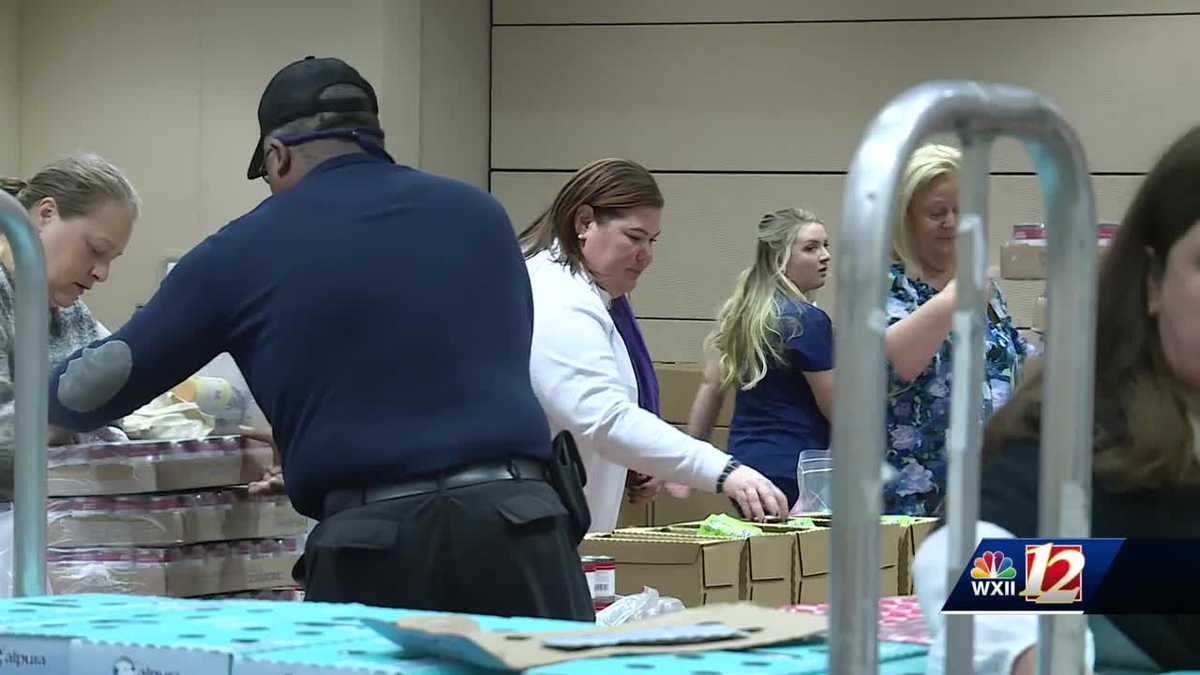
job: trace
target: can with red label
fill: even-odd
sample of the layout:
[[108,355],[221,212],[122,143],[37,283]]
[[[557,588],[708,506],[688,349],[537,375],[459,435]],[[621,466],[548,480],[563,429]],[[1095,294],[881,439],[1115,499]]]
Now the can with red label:
[[608,556],[591,555],[581,557],[582,568],[586,577],[593,601],[594,610],[599,611],[607,607],[615,602],[615,575],[616,567],[614,559]]

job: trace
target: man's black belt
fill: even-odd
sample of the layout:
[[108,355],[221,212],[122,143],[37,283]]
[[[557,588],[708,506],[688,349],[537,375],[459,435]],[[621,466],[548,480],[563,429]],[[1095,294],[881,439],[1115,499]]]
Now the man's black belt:
[[512,458],[486,462],[448,471],[442,474],[393,484],[363,488],[335,490],[327,494],[324,500],[324,517],[328,517],[338,512],[372,503],[397,499],[431,493],[443,489],[451,489],[504,480],[546,480],[547,467],[545,463],[524,458]]

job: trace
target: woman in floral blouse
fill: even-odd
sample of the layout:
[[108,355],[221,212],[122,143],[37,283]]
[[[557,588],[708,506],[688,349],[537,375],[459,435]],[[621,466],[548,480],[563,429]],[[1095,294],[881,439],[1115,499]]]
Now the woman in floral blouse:
[[[889,388],[886,421],[888,438],[887,459],[899,474],[884,489],[884,512],[914,515],[941,515],[944,506],[946,483],[945,435],[949,425],[952,359],[949,335],[955,303],[955,240],[957,227],[959,151],[949,146],[929,145],[917,149],[905,170],[902,183],[901,218],[893,233],[893,252],[886,309],[889,325],[885,344],[889,363]],[[1028,347],[1015,328],[1000,290],[993,285],[989,304],[986,337],[984,419],[1008,399]]]

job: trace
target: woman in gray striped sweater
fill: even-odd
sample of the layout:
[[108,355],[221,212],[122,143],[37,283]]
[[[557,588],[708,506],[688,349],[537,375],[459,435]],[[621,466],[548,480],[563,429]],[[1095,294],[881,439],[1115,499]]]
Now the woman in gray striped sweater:
[[[119,169],[97,155],[85,154],[64,158],[43,168],[28,180],[0,178],[0,188],[12,195],[24,206],[41,239],[45,255],[50,302],[49,355],[51,363],[67,358],[78,349],[108,335],[108,330],[94,318],[80,297],[96,284],[107,280],[111,263],[125,251],[141,206],[132,184]],[[0,598],[10,593],[11,506],[13,487],[13,413],[14,409],[13,356],[15,316],[14,265],[8,243],[0,236]],[[85,434],[72,434],[50,429],[49,444],[56,445],[93,440],[126,440],[119,426],[110,426]]]

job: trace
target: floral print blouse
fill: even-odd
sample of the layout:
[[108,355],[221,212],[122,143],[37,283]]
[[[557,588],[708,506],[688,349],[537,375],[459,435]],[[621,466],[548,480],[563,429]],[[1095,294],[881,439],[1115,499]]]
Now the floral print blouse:
[[[884,513],[941,516],[945,500],[946,472],[945,439],[949,424],[952,361],[951,340],[947,339],[935,354],[929,366],[911,382],[902,381],[889,367],[889,386],[886,419],[888,445],[887,460],[898,472],[897,477],[884,487]],[[1006,304],[998,288],[993,287],[987,321],[983,408],[983,420],[1008,400],[1025,358],[1031,349],[1015,329]],[[929,285],[906,275],[902,264],[894,262],[889,271],[889,291],[885,309],[890,326],[909,315],[939,292]]]

